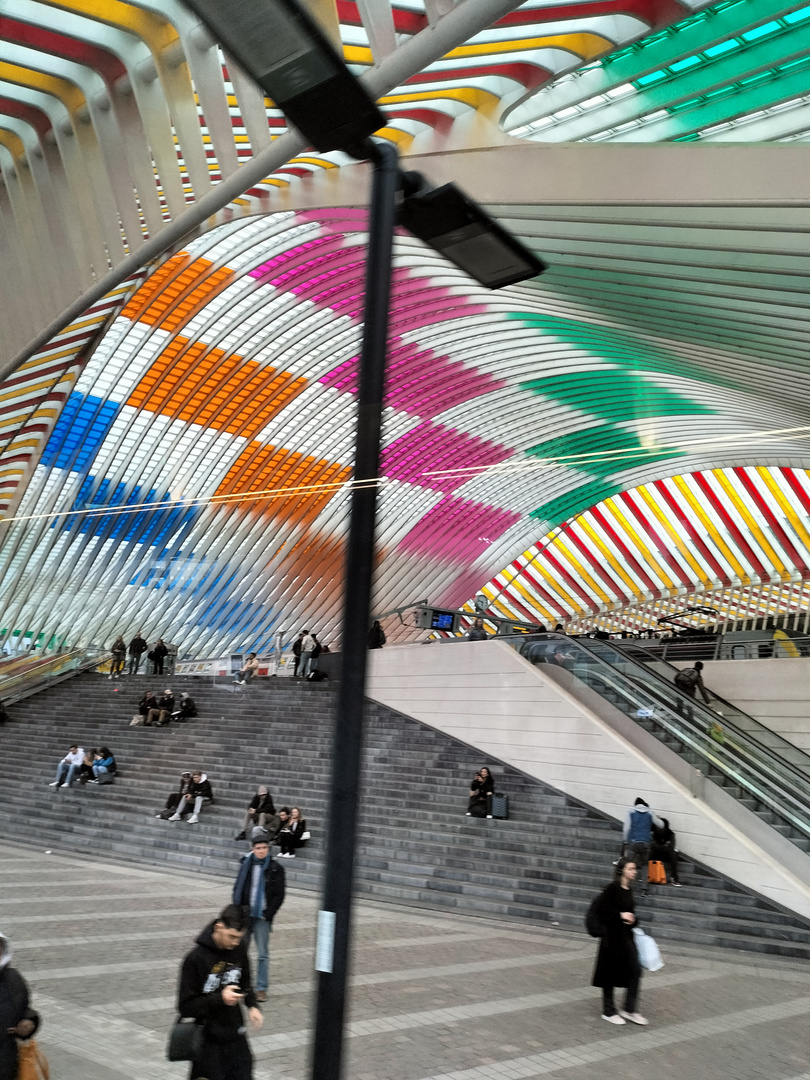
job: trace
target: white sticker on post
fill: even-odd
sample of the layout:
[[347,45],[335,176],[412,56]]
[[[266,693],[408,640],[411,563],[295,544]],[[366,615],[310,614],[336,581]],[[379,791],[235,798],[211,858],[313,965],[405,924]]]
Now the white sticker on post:
[[333,969],[335,931],[336,921],[336,912],[322,910],[318,912],[316,947],[315,970],[321,972],[332,973]]

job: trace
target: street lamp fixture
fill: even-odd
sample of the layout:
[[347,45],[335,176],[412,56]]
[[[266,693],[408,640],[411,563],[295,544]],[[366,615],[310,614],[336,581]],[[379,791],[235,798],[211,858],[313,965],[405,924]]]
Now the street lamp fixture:
[[419,173],[402,173],[395,144],[369,137],[387,123],[384,115],[298,0],[183,0],[319,152],[341,150],[372,163],[373,173],[366,266],[362,345],[359,369],[354,469],[344,583],[341,678],[337,694],[322,909],[319,913],[315,966],[319,974],[312,1054],[312,1080],[340,1080],[341,1072],[362,753],[368,633],[373,566],[394,230],[396,221],[489,289],[535,277],[546,266],[452,183],[433,189]]
[[361,143],[375,131],[385,126],[386,118],[360,82],[351,73],[318,24],[296,0],[184,0],[244,69],[318,151],[325,152]]

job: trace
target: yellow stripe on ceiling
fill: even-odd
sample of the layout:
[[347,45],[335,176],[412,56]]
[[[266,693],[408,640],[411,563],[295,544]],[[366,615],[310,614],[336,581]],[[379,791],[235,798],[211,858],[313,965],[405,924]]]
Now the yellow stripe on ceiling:
[[25,148],[23,143],[19,136],[15,133],[2,128],[0,128],[0,145],[6,146],[16,160],[24,157],[25,153]]
[[339,167],[335,163],[324,158],[309,156],[299,156],[290,160],[295,163],[311,164],[326,169],[334,169]]
[[610,49],[615,47],[615,43],[604,37],[588,32],[546,36],[464,45],[450,51],[443,59],[469,58],[518,51],[528,51],[545,48],[553,48],[565,50],[581,57],[585,60],[590,60]]
[[458,87],[442,90],[403,93],[384,97],[378,100],[380,104],[396,105],[418,101],[426,101],[440,99],[457,100],[475,109],[492,108],[498,104],[499,100],[497,96],[480,89],[469,87]]
[[387,126],[378,130],[374,135],[396,144],[400,149],[407,150],[416,136],[410,133],[397,128]]
[[622,530],[631,541],[629,546],[642,555],[647,566],[660,580],[664,582],[667,589],[673,589],[677,587],[662,565],[644,542],[642,536],[634,527],[613,498],[605,499],[605,505],[620,525]]
[[639,583],[633,580],[621,565],[617,557],[597,533],[595,529],[586,518],[583,516],[577,519],[576,525],[584,531],[590,540],[604,556],[613,574],[619,577],[626,586],[631,596],[635,596],[640,600],[645,598],[645,591],[640,587]]
[[520,578],[515,578],[506,588],[507,591],[512,589],[523,597],[529,607],[539,611],[543,613],[544,617],[556,620],[557,617],[556,613],[552,613],[549,608],[545,606],[539,598],[531,593],[521,582]]
[[346,63],[350,63],[367,66],[372,66],[374,61],[371,49],[368,47],[349,45],[343,45],[343,53]]
[[[551,568],[546,566],[539,562],[535,562],[535,575],[550,593],[557,595],[567,607],[571,608],[578,613],[589,612],[590,608],[583,608],[582,601],[567,592],[567,588],[557,580]],[[529,582],[528,589],[533,588]]]
[[786,497],[784,492],[776,482],[770,469],[762,467],[756,467],[756,471],[768,488],[789,521],[795,531],[806,547],[810,548],[810,534]]
[[[713,579],[705,569],[698,563],[685,543],[683,538],[675,529],[671,527],[669,518],[663,513],[654,497],[645,485],[636,489],[636,490],[660,525],[669,537],[683,559],[694,575],[696,583],[708,583]],[[746,583],[751,579],[746,575],[744,579]]]
[[[179,39],[178,32],[169,21],[143,9],[138,6],[118,0],[46,0],[50,6],[73,12],[136,35],[144,41],[154,53],[159,53]],[[86,39],[92,42],[92,37]]]
[[611,605],[615,603],[615,599],[610,597],[607,593],[592,576],[572,550],[568,548],[562,537],[557,537],[549,546],[550,550],[562,558],[577,571],[583,583],[589,587],[604,604]]
[[723,470],[713,470],[711,474],[721,486],[730,501],[743,519],[746,526],[760,545],[763,551],[768,557],[779,574],[785,573],[785,567],[773,548],[769,543],[756,520],[748,511],[736,490]]
[[708,537],[715,545],[732,568],[736,576],[741,579],[745,574],[745,568],[737,556],[728,545],[723,538],[715,523],[705,510],[698,496],[689,489],[683,477],[673,477],[672,480],[688,503],[693,512],[708,533]]
[[55,97],[62,101],[69,111],[74,112],[85,104],[85,97],[79,88],[67,80],[37,71],[28,67],[0,61],[0,79],[20,85],[35,89]]

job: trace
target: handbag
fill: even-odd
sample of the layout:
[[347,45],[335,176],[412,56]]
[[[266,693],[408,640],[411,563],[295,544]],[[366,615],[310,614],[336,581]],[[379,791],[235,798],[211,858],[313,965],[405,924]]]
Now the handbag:
[[654,939],[638,927],[633,927],[633,934],[640,964],[645,970],[656,971],[664,966],[658,946]]
[[49,1080],[50,1075],[48,1062],[34,1039],[18,1042],[18,1061],[17,1080]]
[[179,1017],[170,1031],[166,1053],[168,1061],[193,1061],[200,1056],[202,1050],[203,1038],[202,1026],[193,1021],[185,1020]]
[[648,884],[666,885],[666,872],[663,862],[659,861],[648,861]]

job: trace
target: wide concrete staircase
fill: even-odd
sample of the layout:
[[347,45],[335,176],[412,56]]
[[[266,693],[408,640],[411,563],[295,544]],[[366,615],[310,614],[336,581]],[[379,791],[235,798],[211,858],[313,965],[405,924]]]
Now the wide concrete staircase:
[[[268,783],[277,805],[299,804],[314,836],[302,853],[285,863],[290,883],[306,889],[319,889],[329,780],[333,693],[328,686],[271,679],[251,686],[242,697],[225,685],[171,678],[174,695],[187,688],[198,702],[200,719],[162,729],[127,726],[146,680],[112,682],[87,673],[14,705],[13,722],[0,729],[0,836],[43,849],[80,851],[107,858],[233,875],[245,844],[234,842],[245,808],[258,783]],[[609,878],[620,840],[619,824],[507,765],[490,760],[497,787],[510,797],[510,821],[480,820],[464,816],[469,779],[483,761],[477,750],[381,705],[369,705],[356,891],[371,898],[469,913],[537,921],[581,931],[588,902]],[[810,958],[810,924],[684,857],[680,890],[655,886],[639,903],[640,918],[657,937]],[[114,785],[56,790],[49,787],[59,760],[74,739],[86,748],[106,744],[114,750],[122,774]],[[185,768],[201,767],[212,780],[216,802],[204,810],[200,824],[173,823],[154,818]]]

